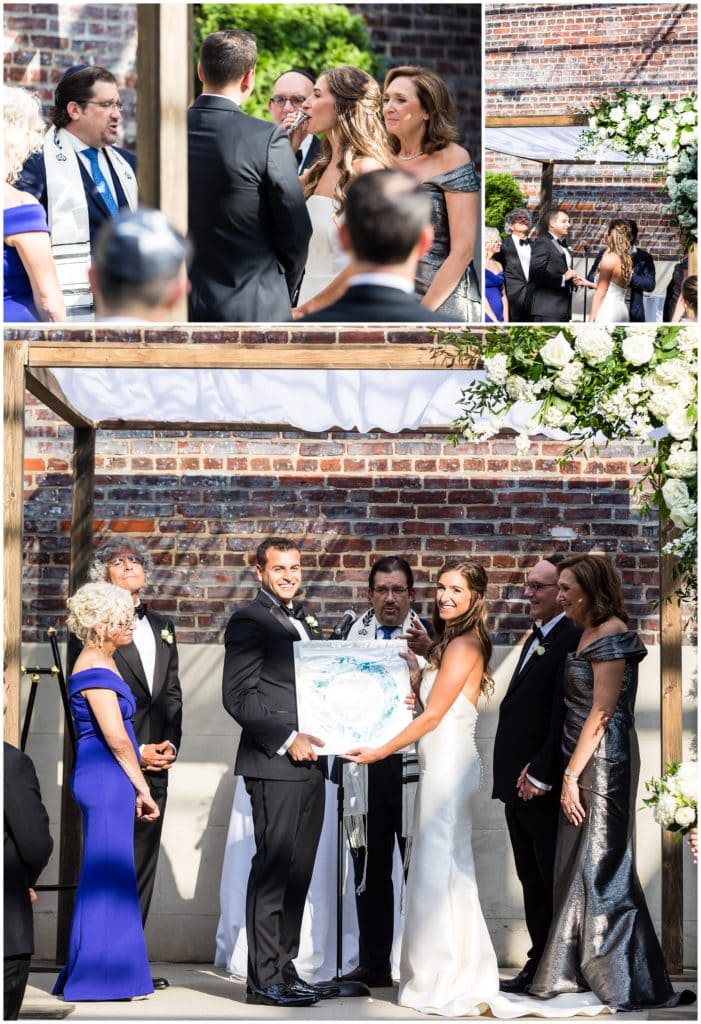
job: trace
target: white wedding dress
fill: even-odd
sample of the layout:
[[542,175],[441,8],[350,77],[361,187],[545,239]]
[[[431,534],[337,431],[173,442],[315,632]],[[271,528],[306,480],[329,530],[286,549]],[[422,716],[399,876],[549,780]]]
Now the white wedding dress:
[[[399,1004],[424,1013],[445,1016],[477,1016],[489,1012],[501,1019],[535,1015],[557,1019],[581,1014],[592,1015],[608,1009],[588,993],[578,993],[547,1000],[499,992],[498,964],[479,900],[471,842],[473,798],[480,788],[482,768],[474,738],[478,715],[474,706],[461,692],[436,728],[418,742],[420,776],[415,815],[415,827],[406,894],[406,914],[400,966]],[[437,674],[435,670],[426,671],[421,686],[421,699],[425,706]]]
[[306,203],[313,229],[309,246],[307,262],[298,301],[298,306],[307,301],[325,288],[349,262],[349,256],[342,250],[338,235],[337,222],[333,200],[329,197],[312,195],[308,198]]
[[620,286],[610,281],[602,303],[596,315],[594,322],[604,324],[627,323],[630,319],[629,311],[626,301],[627,289]]

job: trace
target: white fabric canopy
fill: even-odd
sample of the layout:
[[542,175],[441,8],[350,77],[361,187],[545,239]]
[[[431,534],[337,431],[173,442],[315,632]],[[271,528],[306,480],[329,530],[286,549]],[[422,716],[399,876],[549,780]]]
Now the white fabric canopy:
[[587,130],[585,126],[522,126],[520,127],[494,127],[485,129],[485,148],[496,152],[541,162],[548,161],[556,161],[560,163],[576,163],[582,160],[596,159],[597,162],[622,164],[631,162],[636,163],[656,164],[661,161],[637,157],[633,159],[627,154],[603,147],[595,153],[580,156],[576,155],[581,142],[582,133]]

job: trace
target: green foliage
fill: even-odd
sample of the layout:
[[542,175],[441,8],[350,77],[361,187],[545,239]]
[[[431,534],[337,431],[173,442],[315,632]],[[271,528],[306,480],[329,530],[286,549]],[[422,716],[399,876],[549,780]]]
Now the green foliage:
[[522,193],[516,180],[509,173],[487,173],[485,177],[485,225],[496,228],[503,234],[504,219],[507,213],[518,208],[526,208],[528,200],[526,195]]
[[372,52],[369,36],[363,17],[350,13],[345,6],[338,4],[237,3],[233,4],[197,4],[194,11],[195,31],[195,65],[202,40],[210,33],[222,29],[245,29],[255,35],[259,53],[254,94],[245,103],[246,114],[268,119],[267,105],[274,81],[284,71],[292,67],[305,68],[317,76],[328,68],[345,64],[357,66],[376,77],[382,72],[382,60]]

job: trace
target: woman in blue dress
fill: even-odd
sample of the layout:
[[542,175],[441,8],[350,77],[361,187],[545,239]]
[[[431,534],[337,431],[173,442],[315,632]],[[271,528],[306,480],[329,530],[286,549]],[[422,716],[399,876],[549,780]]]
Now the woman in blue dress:
[[419,179],[431,198],[434,239],[429,251],[422,256],[418,264],[415,290],[424,305],[448,318],[468,322],[481,321],[479,285],[472,263],[477,230],[480,180],[468,151],[458,144],[457,107],[445,83],[434,71],[412,66],[392,68],[385,77],[383,95],[383,114],[397,168],[410,172]]
[[77,736],[76,762],[72,776],[72,789],[83,818],[83,854],[72,923],[67,961],[52,991],[74,1001],[122,1000],[148,995],[153,989],[139,905],[133,850],[134,816],[151,821],[160,815],[140,768],[138,748],[132,723],[136,703],[130,689],[118,673],[113,656],[117,648],[132,642],[134,606],[128,591],[108,583],[88,583],[69,600],[68,627],[84,644],[69,681],[69,698]]
[[65,304],[58,281],[52,253],[46,213],[35,197],[14,187],[24,162],[31,152],[42,147],[43,127],[38,100],[23,89],[4,85],[3,90],[3,145],[5,174],[3,216],[4,249],[3,254],[3,317],[4,323],[65,320]]
[[492,227],[486,227],[484,233],[485,265],[485,284],[484,313],[486,322],[509,322],[508,303],[505,288],[504,267],[495,259],[495,255],[501,250],[501,237],[498,230]]

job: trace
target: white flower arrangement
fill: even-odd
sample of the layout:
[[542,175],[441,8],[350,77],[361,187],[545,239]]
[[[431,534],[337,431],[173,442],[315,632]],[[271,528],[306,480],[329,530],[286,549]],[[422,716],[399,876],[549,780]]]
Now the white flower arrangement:
[[172,630],[170,626],[166,626],[161,629],[160,633],[160,637],[162,641],[166,643],[170,646],[174,643],[174,635]]
[[[508,329],[490,328],[479,341],[471,334],[447,336],[446,343],[473,356],[476,349],[482,356],[487,379],[472,380],[460,399],[460,414],[453,424],[455,441],[481,441],[496,436],[516,402],[539,403],[529,422],[521,427],[515,446],[520,456],[529,450],[528,434],[540,432],[544,426],[569,432],[571,443],[564,453],[563,462],[587,445],[633,437],[652,446],[652,455],[642,464],[644,472],[636,490],[643,491],[642,511],[649,514],[657,507],[682,533],[668,542],[663,551],[676,557],[675,570],[680,598],[692,600],[696,589],[696,535],[698,484],[696,472],[698,416],[697,401],[697,340],[688,328],[676,326],[643,327],[639,325],[608,327],[590,324],[560,327],[527,325]],[[663,437],[658,428],[667,428]]]
[[305,617],[305,621],[310,628],[315,629],[319,629],[319,624],[317,619],[311,614],[307,614]]
[[665,211],[673,216],[683,231],[687,245],[697,240],[697,114],[695,94],[673,101],[658,97],[632,94],[624,90],[618,90],[614,99],[600,96],[591,110],[587,110],[589,130],[584,133],[579,153],[596,153],[603,147],[627,153],[632,160],[641,156],[663,161],[662,173],[669,203]]
[[643,799],[643,803],[652,808],[654,820],[663,828],[683,835],[697,824],[697,763],[690,762],[674,762],[668,765],[664,774],[660,777],[646,781],[645,788],[649,795]]

